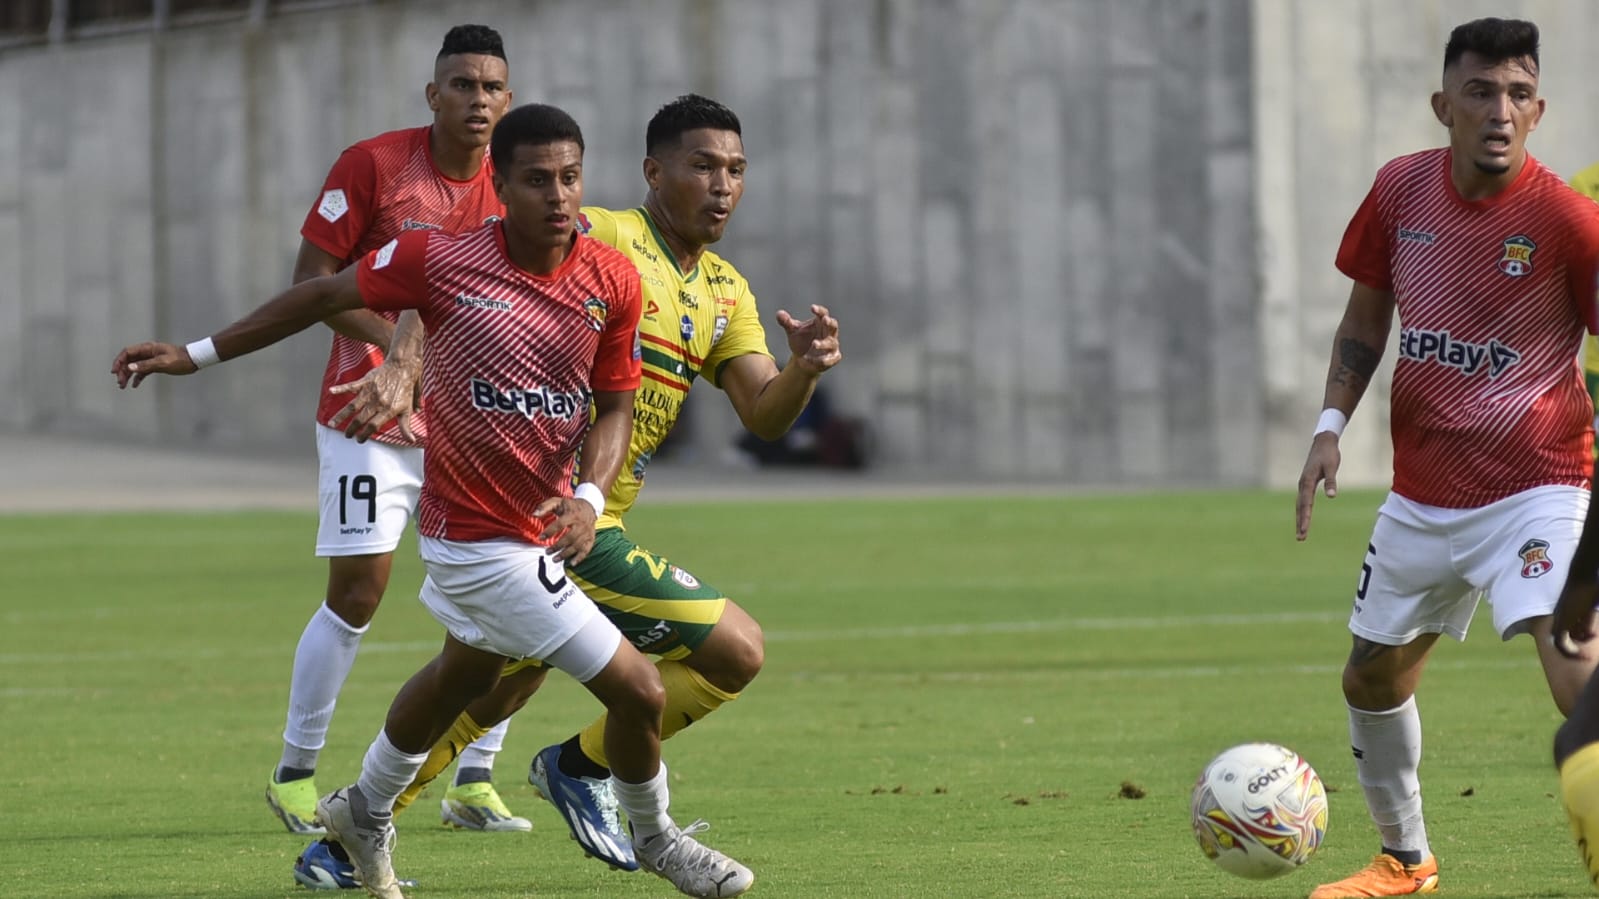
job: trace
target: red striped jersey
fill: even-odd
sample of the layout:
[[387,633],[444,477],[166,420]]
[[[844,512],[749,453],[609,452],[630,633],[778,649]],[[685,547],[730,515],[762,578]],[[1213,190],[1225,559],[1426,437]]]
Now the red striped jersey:
[[1595,330],[1596,261],[1599,257],[1599,208],[1530,156],[1510,187],[1480,202],[1462,199],[1450,178],[1451,152],[1445,147],[1401,157],[1386,164],[1349,225],[1337,255],[1337,268],[1359,283],[1394,294],[1401,326],[1391,400],[1395,492],[1421,503],[1448,508],[1479,507],[1538,485],[1588,485],[1592,460],[1592,406],[1585,391],[1577,359],[1584,329]]
[[512,536],[536,544],[543,526],[532,510],[547,497],[570,496],[574,455],[588,428],[591,391],[632,391],[640,382],[637,331],[641,305],[638,273],[624,255],[581,234],[561,266],[545,276],[518,269],[506,255],[503,224],[495,223],[458,235],[435,232],[407,232],[361,259],[356,280],[366,306],[378,311],[418,309],[426,331],[422,389],[434,425],[424,457],[424,480],[419,504],[418,531],[425,536],[460,541]]
[[[328,175],[316,205],[309,211],[301,230],[303,238],[348,265],[407,230],[441,230],[452,233],[476,228],[504,212],[492,186],[492,169],[486,154],[478,175],[465,182],[446,177],[434,166],[429,145],[430,126],[389,132],[352,145],[341,154]],[[349,400],[348,396],[328,394],[329,387],[359,379],[382,361],[384,351],[376,346],[335,333],[320,392],[317,421],[325,425]],[[372,439],[396,445],[411,445],[393,422]],[[423,415],[413,415],[412,424],[420,442],[427,432]]]

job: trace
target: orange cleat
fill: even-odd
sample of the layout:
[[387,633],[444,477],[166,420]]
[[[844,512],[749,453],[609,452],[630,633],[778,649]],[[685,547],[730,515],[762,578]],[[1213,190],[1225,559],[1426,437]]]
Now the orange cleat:
[[1345,879],[1319,886],[1310,893],[1309,899],[1362,899],[1366,897],[1384,897],[1437,892],[1439,878],[1438,867],[1435,857],[1429,857],[1417,865],[1407,865],[1385,853],[1379,855],[1365,868]]

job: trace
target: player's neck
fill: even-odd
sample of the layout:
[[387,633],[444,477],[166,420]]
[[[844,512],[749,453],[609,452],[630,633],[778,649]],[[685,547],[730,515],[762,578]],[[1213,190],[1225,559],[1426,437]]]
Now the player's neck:
[[476,177],[482,168],[486,147],[478,146],[469,147],[451,142],[438,127],[429,129],[429,150],[433,164],[440,173],[453,180],[460,181],[469,181]]
[[705,249],[704,245],[686,241],[678,235],[652,192],[644,201],[644,208],[662,239],[673,255],[680,272],[687,273],[692,271],[697,264]]
[[526,272],[540,276],[547,276],[560,267],[572,250],[576,235],[572,233],[566,241],[553,245],[531,240],[519,233],[514,223],[504,219],[501,223],[506,255],[514,266]]
[[1481,170],[1465,153],[1451,152],[1450,178],[1457,193],[1461,199],[1471,202],[1486,200],[1497,195],[1512,186],[1520,175],[1527,162],[1525,151],[1503,173],[1491,173]]

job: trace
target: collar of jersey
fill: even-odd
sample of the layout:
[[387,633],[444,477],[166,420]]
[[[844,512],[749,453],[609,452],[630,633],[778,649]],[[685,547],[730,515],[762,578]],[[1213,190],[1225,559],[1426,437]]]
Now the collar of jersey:
[[693,269],[686,273],[682,272],[676,261],[675,253],[669,246],[645,207],[639,206],[638,210],[648,227],[658,247],[664,254],[666,258],[672,260],[674,270],[676,270],[685,284],[691,283],[697,278],[700,268],[698,259]]

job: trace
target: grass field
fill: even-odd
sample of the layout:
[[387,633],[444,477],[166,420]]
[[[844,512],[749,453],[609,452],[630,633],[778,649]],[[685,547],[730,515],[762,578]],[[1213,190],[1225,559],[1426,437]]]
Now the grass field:
[[[707,840],[751,865],[761,897],[1293,897],[1364,863],[1377,846],[1353,773],[1337,673],[1347,650],[1346,607],[1379,496],[1353,493],[1320,505],[1311,543],[1294,544],[1289,495],[1213,494],[644,506],[633,513],[632,534],[742,602],[767,628],[767,668],[742,699],[666,744],[677,818],[713,821]],[[0,709],[4,723],[4,787],[0,799],[0,895],[36,897],[304,897],[287,873],[302,841],[278,829],[260,795],[277,755],[293,645],[322,592],[325,567],[310,557],[311,514],[161,515],[0,517],[4,628],[0,630]],[[1501,646],[1484,617],[1470,642],[1441,644],[1420,695],[1427,750],[1422,770],[1430,831],[1450,897],[1536,897],[1589,895],[1555,795],[1548,745],[1557,720],[1526,639]],[[458,834],[437,825],[437,786],[399,820],[398,868],[424,897],[670,896],[670,886],[652,876],[618,874],[580,856],[556,814],[524,782],[531,753],[586,724],[597,706],[559,674],[513,722],[496,778],[512,809],[535,819],[532,835]],[[1187,829],[1186,798],[1200,767],[1222,747],[1255,739],[1288,743],[1313,763],[1332,792],[1328,841],[1302,872],[1258,884],[1229,877],[1201,857]],[[318,778],[325,790],[351,780],[397,686],[435,651],[441,631],[413,599],[421,568],[409,543],[341,701]]]

